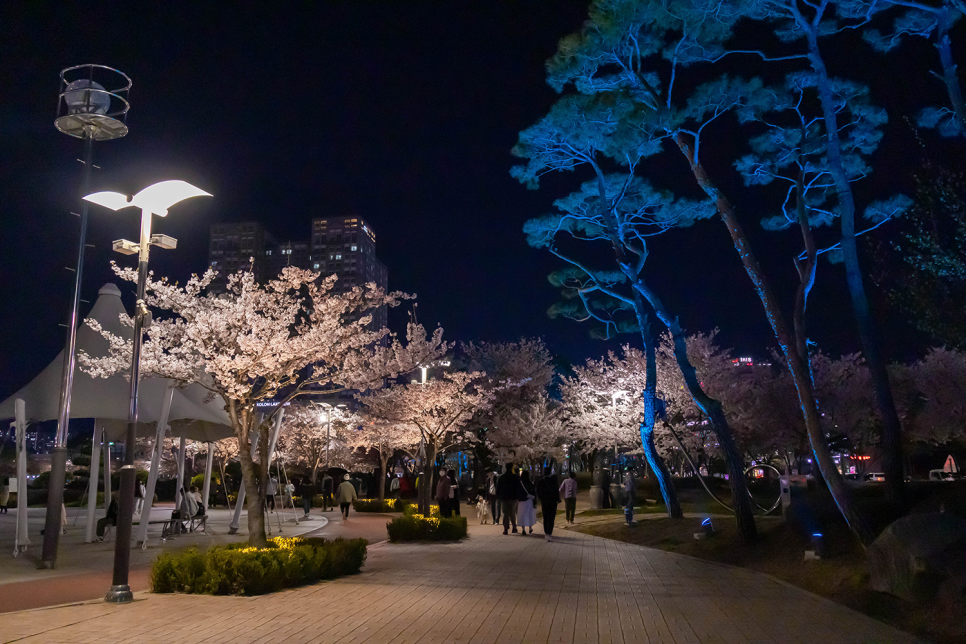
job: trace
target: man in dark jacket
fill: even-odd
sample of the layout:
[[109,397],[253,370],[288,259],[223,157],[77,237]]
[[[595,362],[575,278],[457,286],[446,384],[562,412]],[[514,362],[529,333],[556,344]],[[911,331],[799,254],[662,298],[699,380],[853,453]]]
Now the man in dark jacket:
[[505,473],[498,479],[497,484],[496,496],[501,501],[501,510],[503,515],[504,535],[508,534],[509,527],[512,521],[512,532],[517,534],[516,517],[516,505],[519,498],[521,487],[519,476],[513,472],[513,464],[507,463],[505,467]]
[[321,490],[323,509],[324,512],[334,509],[333,500],[333,489],[334,487],[333,480],[328,471],[327,470],[321,481]]
[[541,504],[545,537],[548,542],[552,540],[552,536],[557,508],[560,500],[560,495],[557,477],[552,474],[551,468],[545,468],[543,478],[537,483],[536,490],[536,495]]

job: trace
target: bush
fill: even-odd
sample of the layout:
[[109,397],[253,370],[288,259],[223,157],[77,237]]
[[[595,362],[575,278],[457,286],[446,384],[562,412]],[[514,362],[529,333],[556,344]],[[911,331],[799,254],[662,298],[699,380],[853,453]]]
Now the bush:
[[[403,516],[422,516],[418,514],[417,506],[412,504],[405,504],[402,508]],[[430,517],[439,517],[439,505],[430,505]]]
[[164,552],[159,555],[152,568],[150,579],[152,591],[156,593],[182,592],[221,595],[235,594],[256,595],[358,572],[366,558],[367,541],[363,539],[331,539],[293,537],[271,539],[267,548],[255,548],[243,543],[224,546],[215,546],[202,553],[193,548],[174,553]]
[[404,541],[457,541],[467,537],[468,532],[467,521],[466,517],[453,517],[446,519],[435,517],[428,517],[418,514],[409,514],[394,519],[387,523],[387,530],[390,541],[394,543]]
[[393,499],[386,499],[381,502],[377,499],[356,499],[353,503],[353,507],[356,511],[361,513],[372,512],[396,512],[400,511],[405,512],[407,507],[411,507],[411,505],[407,500]]

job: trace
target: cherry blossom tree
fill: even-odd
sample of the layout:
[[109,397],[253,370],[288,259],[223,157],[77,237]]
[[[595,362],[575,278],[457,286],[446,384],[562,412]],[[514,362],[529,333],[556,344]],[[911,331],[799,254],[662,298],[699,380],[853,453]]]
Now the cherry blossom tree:
[[638,433],[646,410],[646,400],[637,394],[648,389],[657,392],[657,380],[648,388],[647,373],[662,374],[666,369],[648,370],[647,358],[642,351],[625,345],[620,355],[614,352],[599,360],[589,359],[585,365],[574,368],[575,376],[562,379],[561,393],[567,409],[568,425],[574,438],[586,448],[594,450],[612,447],[635,447],[642,445],[645,455],[653,470],[670,517],[679,519],[683,516],[667,465],[657,451],[655,430]]
[[[381,306],[393,306],[410,297],[401,293],[387,293],[370,283],[335,293],[336,275],[321,279],[318,273],[287,267],[278,278],[259,286],[250,271],[229,275],[226,294],[214,295],[205,291],[217,273],[209,271],[203,276],[194,275],[183,287],[163,279],[148,278],[146,304],[172,316],[153,321],[142,349],[141,374],[169,378],[181,384],[198,383],[223,400],[239,447],[238,456],[246,489],[256,493],[248,494],[249,543],[254,546],[265,546],[264,501],[269,469],[268,449],[270,428],[275,416],[286,402],[321,389],[331,392],[380,386],[385,378],[411,371],[439,356],[444,348],[441,328],[429,337],[420,325],[409,324],[405,345],[385,329],[372,329],[370,311]],[[82,366],[90,375],[105,377],[126,370],[130,362],[131,344],[93,324],[110,341],[110,353],[103,358],[81,357]],[[271,400],[278,405],[258,423],[256,403]],[[114,267],[122,279],[136,281],[136,271]],[[252,456],[252,445],[256,445],[257,461]]]
[[311,402],[302,400],[291,403],[286,409],[280,430],[276,449],[287,461],[303,467],[310,472],[310,479],[314,485],[317,478],[318,469],[326,455],[326,449],[328,445],[330,462],[334,453],[344,446],[344,437],[349,427],[360,424],[362,419],[338,406],[325,411]]
[[[499,439],[500,444],[508,445],[526,442],[522,437],[512,438],[506,433],[510,427],[519,427],[512,419],[519,413],[535,405],[546,405],[548,391],[554,376],[552,357],[543,340],[539,338],[522,338],[512,342],[472,342],[459,344],[459,361],[464,370],[485,372],[487,384],[495,393],[492,405],[477,412],[467,425],[467,430],[475,432],[479,440],[473,447],[474,471],[474,486],[479,487],[483,482],[484,472],[495,469],[494,457],[498,460],[504,458],[491,450],[494,444],[488,437],[495,425],[497,416],[504,418],[507,422]],[[506,387],[505,383],[515,383],[519,386]]]
[[565,433],[561,416],[562,407],[545,397],[541,400],[530,403],[522,407],[505,407],[492,416],[492,426],[485,436],[488,446],[500,461],[524,464],[532,469],[548,458],[558,459],[562,458]]
[[932,348],[923,359],[905,368],[909,380],[916,393],[916,406],[907,412],[910,438],[926,444],[941,445],[954,441],[966,441],[966,353],[943,348]]
[[[359,417],[360,423],[351,431],[347,432],[347,444],[353,449],[376,450],[380,465],[380,477],[378,489],[378,497],[381,503],[385,498],[385,487],[389,463],[392,456],[399,450],[404,450],[410,453],[414,452],[420,441],[420,435],[416,426],[409,423],[382,419],[370,413],[363,412]],[[365,401],[365,397],[360,398]]]
[[369,414],[394,427],[408,440],[409,432],[415,429],[421,442],[423,471],[419,489],[419,510],[428,516],[433,490],[433,468],[438,453],[453,446],[471,446],[480,440],[467,426],[474,414],[491,406],[496,392],[487,386],[486,374],[482,372],[454,372],[424,383],[399,384],[375,391],[360,399]]

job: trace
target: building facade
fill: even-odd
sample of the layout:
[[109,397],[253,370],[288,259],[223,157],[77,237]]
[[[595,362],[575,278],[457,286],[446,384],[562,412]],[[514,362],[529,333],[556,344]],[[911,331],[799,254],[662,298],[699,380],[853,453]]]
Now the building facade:
[[[227,283],[227,274],[252,267],[258,282],[263,282],[278,276],[286,265],[316,271],[324,277],[334,274],[338,276],[333,292],[338,293],[371,282],[388,291],[388,272],[386,266],[376,257],[376,235],[371,226],[360,216],[313,218],[308,241],[288,241],[280,243],[258,223],[215,224],[211,226],[208,266],[220,272],[211,290],[223,292]],[[384,328],[387,323],[385,306],[373,312],[373,328]]]

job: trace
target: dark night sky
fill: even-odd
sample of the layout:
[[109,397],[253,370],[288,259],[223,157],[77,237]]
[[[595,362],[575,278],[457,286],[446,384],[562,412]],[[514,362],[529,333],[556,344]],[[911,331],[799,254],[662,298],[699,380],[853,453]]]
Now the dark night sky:
[[[607,348],[574,322],[547,319],[544,312],[556,296],[544,277],[557,265],[546,252],[528,248],[520,228],[526,219],[541,213],[570,186],[528,191],[509,176],[516,134],[542,116],[557,96],[544,82],[544,66],[559,38],[579,28],[587,13],[585,0],[537,2],[372,2],[296,4],[264,3],[250,11],[245,3],[85,3],[79,4],[3,3],[0,13],[5,35],[0,44],[0,186],[2,331],[0,335],[0,397],[14,392],[51,360],[62,345],[71,289],[77,229],[76,211],[81,179],[81,143],[53,129],[59,69],[92,61],[121,69],[133,79],[128,137],[96,146],[94,188],[130,193],[161,179],[184,178],[215,195],[176,206],[155,228],[180,240],[178,250],[151,253],[154,271],[180,279],[205,267],[209,224],[258,219],[279,239],[308,239],[311,217],[357,214],[369,219],[378,234],[378,254],[390,270],[390,287],[418,294],[420,321],[443,326],[450,340],[507,339],[536,334],[572,361],[599,354]],[[653,279],[689,330],[721,329],[724,343],[761,357],[774,342],[721,223],[708,222],[685,235],[668,236],[655,250]],[[839,269],[827,268],[813,299],[813,332],[831,352],[856,349],[856,342]],[[110,274],[110,250],[111,239],[137,237],[135,214],[93,208],[83,295],[91,301]],[[762,257],[775,273],[793,278],[780,238],[756,233]],[[941,89],[922,67],[908,67],[916,77],[884,91],[912,96]],[[885,330],[892,357],[910,351],[909,328],[894,320]],[[899,129],[880,154],[893,156],[912,139]],[[906,181],[910,168],[896,166],[882,180]]]

